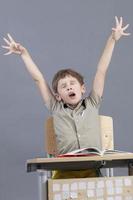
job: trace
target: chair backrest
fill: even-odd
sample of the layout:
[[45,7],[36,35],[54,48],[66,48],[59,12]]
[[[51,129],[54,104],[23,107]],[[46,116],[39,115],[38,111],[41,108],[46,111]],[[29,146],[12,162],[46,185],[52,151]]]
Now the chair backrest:
[[[102,145],[102,149],[114,149],[113,128],[113,122],[112,117],[107,116],[99,115],[100,121],[101,137]],[[53,123],[53,119],[54,118],[50,117],[46,120],[45,125],[45,152],[47,152],[47,154],[55,157],[57,154],[57,150],[56,137],[54,131]]]
[[99,115],[100,119],[100,128],[101,132],[100,130],[101,135],[102,147],[103,151],[105,149],[112,149],[113,151],[114,147],[114,141],[113,126],[113,121],[112,117],[108,116]]
[[57,151],[56,138],[54,130],[53,119],[54,118],[50,117],[46,120],[45,125],[45,151],[47,154],[55,157],[57,155]]

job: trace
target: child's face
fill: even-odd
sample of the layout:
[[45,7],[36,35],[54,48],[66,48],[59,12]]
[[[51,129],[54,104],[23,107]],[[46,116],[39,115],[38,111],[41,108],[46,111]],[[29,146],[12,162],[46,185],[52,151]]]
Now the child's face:
[[74,77],[70,75],[68,76],[67,76],[59,80],[57,90],[58,91],[57,98],[59,101],[62,100],[64,101],[62,102],[72,105],[76,105],[82,98],[83,93],[85,93],[85,89],[84,85],[81,85],[78,80]]

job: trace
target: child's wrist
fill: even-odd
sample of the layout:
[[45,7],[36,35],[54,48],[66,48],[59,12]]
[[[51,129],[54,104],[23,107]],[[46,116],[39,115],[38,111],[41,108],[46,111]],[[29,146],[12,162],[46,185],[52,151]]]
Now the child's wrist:
[[115,36],[115,33],[113,31],[111,35],[113,41],[114,40],[116,43],[117,41],[117,40]]
[[29,54],[28,53],[28,52],[26,48],[23,48],[20,53],[21,58],[22,57]]
[[111,35],[111,39],[114,43],[115,42],[117,41],[115,37],[113,31]]

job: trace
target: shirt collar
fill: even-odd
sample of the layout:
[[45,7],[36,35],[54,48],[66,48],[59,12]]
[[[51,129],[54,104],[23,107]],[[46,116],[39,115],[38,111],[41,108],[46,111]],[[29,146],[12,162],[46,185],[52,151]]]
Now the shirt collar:
[[75,106],[64,103],[62,104],[64,104],[64,108],[70,108],[72,110],[78,110],[82,104],[85,108],[85,99],[83,99]]

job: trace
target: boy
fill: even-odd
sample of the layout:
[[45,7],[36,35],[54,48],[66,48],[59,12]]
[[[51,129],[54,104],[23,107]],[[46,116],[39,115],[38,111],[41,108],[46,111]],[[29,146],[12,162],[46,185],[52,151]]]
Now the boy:
[[[54,76],[52,84],[53,89],[54,93],[52,92],[42,74],[37,67],[30,56],[27,50],[22,46],[14,41],[12,37],[8,33],[8,41],[5,37],[4,40],[8,46],[2,46],[2,47],[9,50],[5,55],[13,53],[19,54],[24,62],[27,69],[38,86],[45,103],[48,108],[52,113],[54,121],[54,125],[57,142],[58,154],[66,153],[73,150],[90,146],[101,148],[100,136],[99,131],[98,110],[103,92],[105,76],[111,59],[112,54],[116,41],[120,39],[122,35],[127,36],[130,34],[124,32],[130,24],[128,24],[122,28],[123,22],[122,16],[119,21],[115,16],[116,23],[116,27],[112,29],[112,33],[108,40],[98,65],[95,77],[93,82],[92,89],[88,97],[82,100],[82,97],[85,92],[85,87],[84,83],[83,78],[80,74],[70,69],[61,70]],[[96,176],[95,170],[90,175],[90,170],[87,176]],[[74,176],[72,174],[69,178]]]

